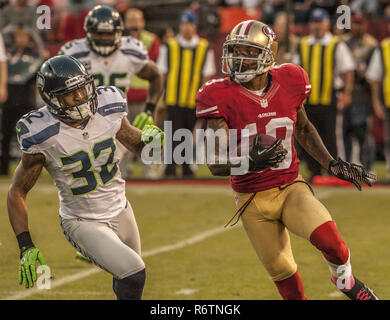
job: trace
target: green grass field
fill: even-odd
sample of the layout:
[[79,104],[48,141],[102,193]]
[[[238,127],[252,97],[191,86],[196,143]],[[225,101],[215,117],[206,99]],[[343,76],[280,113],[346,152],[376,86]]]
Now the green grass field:
[[[220,186],[163,186],[157,185],[127,186],[127,196],[131,203],[140,229],[144,261],[147,267],[147,278],[143,299],[217,299],[239,300],[244,299],[280,299],[279,294],[257,258],[241,225],[226,229],[222,228],[236,210],[230,187]],[[54,276],[50,290],[26,289],[18,284],[17,276],[19,259],[19,249],[8,218],[5,200],[10,178],[0,178],[0,214],[0,299],[114,299],[111,276],[91,265],[74,259],[75,251],[62,234],[59,224],[57,191],[45,173],[29,195],[28,200],[30,230],[35,244],[44,254]],[[390,265],[389,236],[390,221],[389,210],[390,189],[383,187],[369,189],[359,192],[352,188],[316,188],[317,195],[330,211],[351,251],[351,258],[354,274],[370,286],[381,299],[390,299]],[[345,299],[331,282],[328,269],[320,253],[307,241],[291,235],[294,255],[304,282],[306,294],[309,299]]]

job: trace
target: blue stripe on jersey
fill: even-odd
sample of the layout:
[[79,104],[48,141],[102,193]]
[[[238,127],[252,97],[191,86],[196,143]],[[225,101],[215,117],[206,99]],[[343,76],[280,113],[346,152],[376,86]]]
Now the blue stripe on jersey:
[[132,55],[140,59],[141,60],[146,60],[148,58],[147,55],[145,55],[138,51],[131,49],[123,49],[119,50],[124,54],[127,55]]
[[115,113],[122,112],[127,112],[127,107],[128,109],[127,103],[122,102],[118,102],[116,103],[108,104],[101,107],[96,111],[100,114],[100,115],[105,116]]
[[88,51],[84,51],[86,52],[77,52],[70,55],[77,59],[86,57],[91,53]]
[[30,137],[22,139],[21,144],[23,150],[27,150],[33,145],[41,144],[42,143],[52,137],[58,134],[60,129],[60,123],[58,122],[48,127],[36,134]]

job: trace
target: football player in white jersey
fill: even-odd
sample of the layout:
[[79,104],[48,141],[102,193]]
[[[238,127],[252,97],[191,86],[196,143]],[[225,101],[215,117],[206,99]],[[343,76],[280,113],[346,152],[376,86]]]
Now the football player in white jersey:
[[[157,102],[163,90],[163,77],[154,62],[148,58],[147,50],[143,46],[142,42],[130,36],[122,36],[124,28],[122,19],[117,11],[109,6],[101,5],[96,5],[88,14],[85,19],[84,26],[86,33],[86,38],[73,40],[63,45],[60,49],[59,54],[69,55],[74,57],[84,64],[89,73],[93,75],[96,87],[104,85],[117,87],[126,93],[130,86],[132,76],[135,74],[141,78],[149,81],[148,99],[145,107],[145,111],[140,113],[133,121],[133,125],[142,130],[145,125],[154,124],[152,116]],[[127,151],[120,143],[117,146],[120,159],[122,159]],[[83,255],[77,252],[75,257],[88,262]]]
[[117,10],[105,5],[96,5],[88,14],[85,19],[84,26],[86,33],[86,38],[73,40],[63,45],[60,49],[59,54],[70,55],[76,58],[84,64],[89,73],[93,75],[96,86],[109,85],[116,86],[126,93],[130,86],[131,79],[134,74],[143,79],[149,81],[148,97],[146,103],[144,112],[142,112],[133,120],[133,125],[142,130],[144,125],[153,124],[152,116],[159,98],[163,89],[163,78],[156,65],[152,60],[149,60],[147,52],[142,42],[130,36],[122,36],[124,29],[123,22]]
[[46,105],[23,116],[17,124],[16,130],[22,154],[21,160],[14,174],[7,201],[9,217],[21,251],[21,259],[19,269],[19,282],[31,288],[37,279],[36,272],[36,262],[45,263],[42,253],[34,246],[29,232],[27,215],[26,196],[37,180],[43,167],[50,173],[59,191],[61,227],[68,241],[79,251],[98,266],[113,275],[113,289],[118,299],[141,299],[145,279],[145,266],[140,254],[140,239],[132,208],[125,195],[125,182],[121,177],[118,166],[116,139],[133,152],[140,155],[145,144],[151,143],[162,147],[164,134],[159,128],[153,125],[146,126],[142,131],[130,124],[127,119],[127,104],[124,94],[114,86],[95,87],[92,75],[89,75],[83,64],[73,57],[61,55],[49,59],[42,66],[37,76],[37,84],[40,94]]

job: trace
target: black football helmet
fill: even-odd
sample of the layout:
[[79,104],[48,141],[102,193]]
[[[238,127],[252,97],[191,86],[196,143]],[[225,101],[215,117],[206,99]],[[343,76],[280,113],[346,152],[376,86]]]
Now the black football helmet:
[[[93,75],[89,75],[83,64],[75,58],[71,56],[60,55],[51,58],[43,63],[37,75],[37,86],[40,94],[52,114],[59,119],[65,122],[74,123],[87,120],[96,113],[97,107],[97,97]],[[77,94],[77,102],[70,106],[66,101],[72,100],[74,94]]]
[[91,10],[89,12],[84,21],[84,28],[89,45],[92,51],[102,56],[108,56],[115,52],[119,46],[124,29],[123,22],[118,11],[108,6],[102,5],[97,5]]

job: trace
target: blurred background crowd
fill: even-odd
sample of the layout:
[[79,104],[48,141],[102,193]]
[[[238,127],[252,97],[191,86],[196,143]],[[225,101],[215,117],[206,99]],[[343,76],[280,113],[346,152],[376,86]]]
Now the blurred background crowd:
[[[238,22],[251,19],[259,20],[272,26],[278,38],[279,46],[277,64],[289,62],[299,64],[308,72],[313,88],[311,96],[306,103],[306,110],[310,119],[316,126],[326,145],[333,156],[362,163],[369,170],[373,170],[374,163],[378,161],[387,162],[388,180],[390,176],[390,111],[390,48],[385,40],[390,36],[390,0],[354,0],[348,1],[326,0],[201,0],[197,1],[179,0],[66,0],[0,0],[0,66],[1,144],[0,175],[9,175],[9,161],[18,156],[14,149],[14,127],[18,118],[27,112],[42,105],[35,91],[35,75],[43,60],[55,55],[63,44],[71,40],[85,37],[84,20],[89,10],[97,4],[105,4],[116,8],[124,20],[125,35],[130,35],[142,41],[148,51],[150,59],[154,60],[165,75],[169,72],[164,48],[172,37],[182,37],[189,42],[195,37],[208,40],[208,50],[203,69],[201,83],[213,78],[222,77],[221,62],[222,45],[227,35]],[[173,115],[163,98],[157,109],[157,124],[161,126],[163,120],[169,119],[176,123],[176,128],[184,127],[195,128],[194,104],[185,105],[186,112],[179,116],[176,111]],[[127,93],[130,113],[136,114],[142,110],[146,97],[147,84],[140,79],[133,79],[131,87]],[[313,183],[324,177],[324,173],[298,145],[299,156],[305,161],[310,172],[309,178]],[[35,25],[38,18],[37,7],[44,5],[50,7],[50,29],[40,29]],[[171,165],[162,173],[157,174],[152,170],[143,172],[147,178],[176,178],[180,176]],[[351,12],[351,24],[343,20],[340,28],[340,18],[344,12],[337,9],[346,4]],[[181,178],[193,178],[196,166],[183,167]],[[131,178],[131,172],[126,172],[127,178]]]

